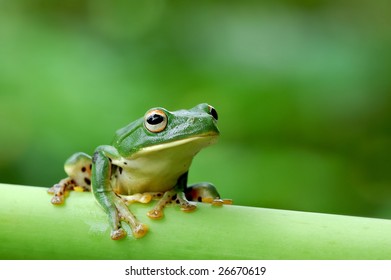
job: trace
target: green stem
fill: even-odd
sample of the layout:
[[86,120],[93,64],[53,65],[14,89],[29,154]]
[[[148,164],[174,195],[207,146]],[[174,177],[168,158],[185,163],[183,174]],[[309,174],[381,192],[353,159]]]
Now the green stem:
[[92,194],[72,192],[63,206],[52,206],[45,188],[31,187],[0,184],[0,259],[387,259],[391,258],[391,221],[387,220],[268,209],[225,205],[221,207],[200,204],[194,213],[183,213],[176,207],[168,207],[165,211],[165,217],[158,221],[150,220],[146,215],[153,205],[136,204],[129,206],[140,220],[149,225],[150,231],[143,239],[136,239],[130,236],[120,241],[111,240],[107,219],[103,211],[94,200]]

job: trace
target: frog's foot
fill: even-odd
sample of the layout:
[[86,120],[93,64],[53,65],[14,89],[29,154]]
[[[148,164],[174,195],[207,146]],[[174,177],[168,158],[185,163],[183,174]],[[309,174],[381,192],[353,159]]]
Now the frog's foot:
[[111,239],[116,240],[122,239],[127,235],[126,231],[122,228],[121,221],[126,222],[130,227],[135,238],[140,238],[144,236],[148,231],[148,227],[140,222],[129,209],[125,203],[122,198],[113,193],[101,193],[97,195],[98,201],[102,201],[102,205],[106,211],[109,217],[109,221],[112,227],[111,235]]
[[66,191],[67,191],[76,187],[74,180],[69,177],[62,180],[57,184],[47,190],[48,194],[53,194],[53,196],[51,200],[51,203],[55,205],[63,204],[65,199]]
[[231,205],[233,204],[233,200],[231,199],[225,199],[215,198],[207,197],[203,197],[201,201],[201,202],[205,203],[209,203],[213,205],[211,206],[221,206],[225,204],[227,205]]
[[186,199],[185,194],[181,191],[177,191],[176,189],[165,192],[162,197],[157,203],[153,209],[147,213],[148,217],[152,218],[153,219],[160,219],[164,216],[163,211],[165,206],[167,205],[175,202],[175,204],[179,205],[181,210],[185,212],[191,212],[195,210],[196,209],[196,205],[195,204],[190,202]]
[[215,186],[212,184],[204,182],[204,183],[195,184],[188,187],[185,189],[186,198],[191,201],[195,201],[212,204],[214,206],[221,206],[225,204],[229,205],[233,203],[232,199],[221,199],[219,194]]
[[[146,224],[139,223],[134,229],[132,226],[132,232],[134,237],[138,239],[138,238],[142,238],[148,231],[148,226],[144,225]],[[127,236],[127,232],[121,227],[118,228],[114,229],[113,229],[110,236],[112,240],[119,240],[124,238]]]
[[110,236],[112,240],[118,240],[122,239],[127,236],[127,235],[126,231],[122,228],[121,227],[117,229],[113,229],[111,232]]

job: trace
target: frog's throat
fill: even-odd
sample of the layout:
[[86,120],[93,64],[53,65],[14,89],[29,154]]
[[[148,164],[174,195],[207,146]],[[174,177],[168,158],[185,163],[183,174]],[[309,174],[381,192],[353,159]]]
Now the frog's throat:
[[199,135],[183,139],[177,140],[170,142],[154,145],[147,147],[143,148],[136,152],[133,156],[139,157],[145,154],[154,153],[158,152],[162,150],[171,149],[175,149],[175,148],[188,145],[188,146],[192,146],[195,150],[199,150],[212,144],[216,142],[218,137],[218,133],[212,133],[208,133]]

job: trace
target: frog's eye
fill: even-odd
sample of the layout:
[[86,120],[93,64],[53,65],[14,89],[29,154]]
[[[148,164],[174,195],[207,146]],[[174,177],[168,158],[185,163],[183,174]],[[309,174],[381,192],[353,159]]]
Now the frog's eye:
[[217,112],[213,106],[208,105],[209,109],[209,112],[217,122],[218,119],[218,115]]
[[144,120],[145,127],[151,132],[157,133],[162,131],[166,128],[167,124],[167,117],[165,113],[161,110],[155,109],[146,113]]

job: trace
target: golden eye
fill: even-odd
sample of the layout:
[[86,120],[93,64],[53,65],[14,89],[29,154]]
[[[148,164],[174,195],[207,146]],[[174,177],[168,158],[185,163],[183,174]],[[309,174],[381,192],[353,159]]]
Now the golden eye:
[[167,117],[165,113],[161,110],[157,109],[154,109],[147,112],[144,118],[144,123],[146,128],[151,132],[157,133],[162,131],[166,128],[167,124]]

